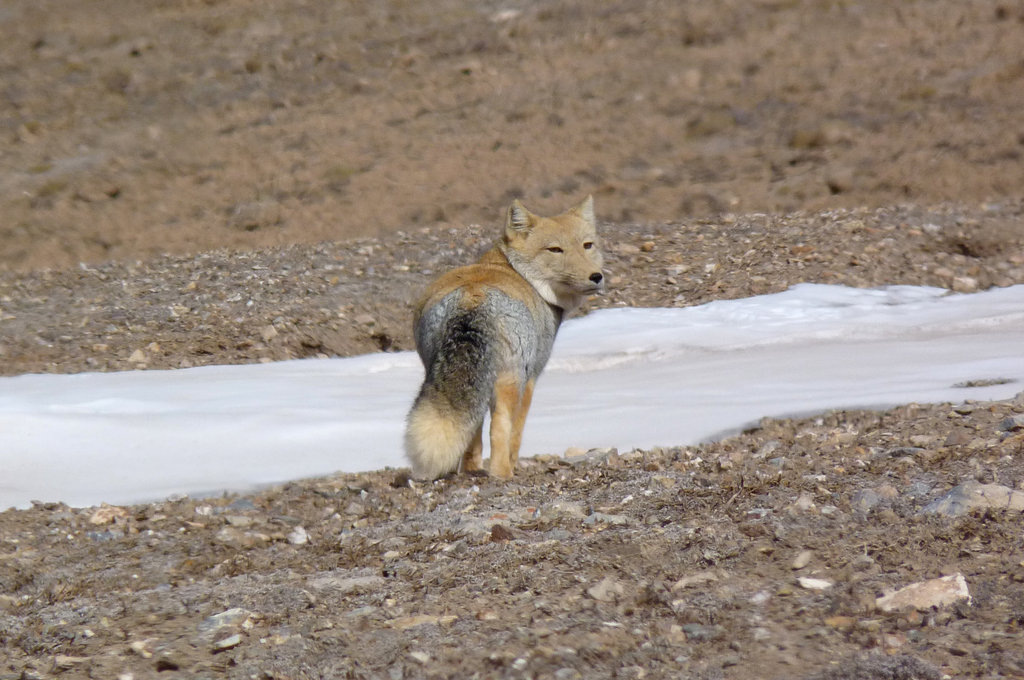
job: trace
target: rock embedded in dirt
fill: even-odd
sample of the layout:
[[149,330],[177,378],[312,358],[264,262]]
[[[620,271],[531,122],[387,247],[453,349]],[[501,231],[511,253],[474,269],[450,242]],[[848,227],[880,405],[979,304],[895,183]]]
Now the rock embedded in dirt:
[[970,605],[972,599],[964,576],[960,572],[952,575],[908,585],[893,592],[878,598],[876,602],[877,608],[884,612],[892,612],[907,609],[915,609],[922,611],[944,607],[963,600]]
[[1020,491],[996,484],[983,484],[975,480],[968,480],[952,489],[941,497],[925,506],[921,512],[926,513],[939,514],[951,517],[960,517],[976,510],[1003,510],[1020,513],[1024,511],[1024,491]]

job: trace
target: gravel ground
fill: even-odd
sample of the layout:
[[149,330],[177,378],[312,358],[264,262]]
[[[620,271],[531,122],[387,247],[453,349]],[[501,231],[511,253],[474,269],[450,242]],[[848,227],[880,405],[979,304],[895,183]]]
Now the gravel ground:
[[[451,230],[435,228],[374,239],[244,252],[219,251],[19,274],[0,272],[0,374],[181,367],[411,349],[411,303],[434,275],[470,261],[489,247],[499,232],[499,209],[492,224]],[[610,276],[610,293],[591,302],[582,312],[601,306],[681,306],[780,291],[800,282],[834,283],[860,287],[893,284],[931,285],[966,292],[1024,282],[1024,203],[1016,199],[974,207],[950,205],[927,208],[912,206],[775,215],[755,214],[660,224],[603,224],[602,231]]]
[[[1020,529],[1024,480],[1024,393],[1011,402],[902,407],[885,413],[836,411],[806,420],[766,420],[745,433],[710,445],[625,452],[595,450],[571,459],[552,454],[528,459],[511,483],[464,476],[414,485],[401,470],[293,482],[253,494],[79,510],[53,503],[0,514],[0,677],[461,678],[888,678],[911,679],[1020,677],[1024,670],[1024,550]],[[971,599],[929,600],[889,612],[879,596],[911,584],[960,574]],[[937,511],[928,507],[955,485],[973,479],[1003,494],[994,504]]]

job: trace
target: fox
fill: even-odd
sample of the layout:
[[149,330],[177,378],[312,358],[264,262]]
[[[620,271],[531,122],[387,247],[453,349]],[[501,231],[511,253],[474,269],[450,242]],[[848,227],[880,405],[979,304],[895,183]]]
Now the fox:
[[415,345],[426,375],[407,417],[404,444],[414,479],[433,480],[457,471],[483,474],[483,421],[490,412],[490,476],[510,480],[517,465],[525,421],[533,396],[535,384],[550,357],[555,338],[563,319],[592,294],[604,294],[606,283],[592,197],[588,195],[580,204],[552,218],[534,215],[516,198],[507,209],[504,231],[495,244],[476,263],[454,269],[438,277],[414,304],[413,323]]

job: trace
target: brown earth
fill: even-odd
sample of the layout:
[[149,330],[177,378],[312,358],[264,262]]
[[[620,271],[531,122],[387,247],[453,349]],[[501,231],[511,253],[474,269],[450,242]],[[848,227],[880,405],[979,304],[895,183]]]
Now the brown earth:
[[380,235],[421,226],[490,223],[506,200],[522,195],[544,213],[594,192],[606,220],[647,222],[720,214],[954,201],[972,204],[1019,194],[1024,181],[1024,6],[1019,2],[837,2],[778,0],[559,2],[401,2],[281,3],[270,0],[161,0],[130,8],[116,0],[14,0],[0,9],[0,215],[0,265],[19,270],[205,250],[220,246],[244,248]]
[[[438,271],[470,260],[494,238],[503,205],[515,194],[540,213],[561,209],[594,192],[608,256],[611,291],[582,310],[611,305],[679,306],[782,290],[803,281],[865,286],[906,283],[970,291],[1024,283],[1024,60],[1024,6],[1017,2],[600,2],[277,3],[232,1],[60,2],[6,2],[0,13],[0,374],[168,368],[410,348],[409,300]],[[222,677],[245,678],[996,678],[1024,676],[1024,543],[1014,502],[940,513],[922,511],[952,487],[975,479],[1006,496],[1024,487],[1024,399],[972,404],[972,386],[1002,379],[988,374],[962,385],[964,402],[770,421],[717,443],[631,452],[534,452],[511,483],[464,477],[411,485],[399,471],[304,480],[244,495],[167,501],[128,508],[73,509],[54,502],[0,513],[0,678]],[[876,597],[901,586],[959,572],[972,600],[884,612]]]

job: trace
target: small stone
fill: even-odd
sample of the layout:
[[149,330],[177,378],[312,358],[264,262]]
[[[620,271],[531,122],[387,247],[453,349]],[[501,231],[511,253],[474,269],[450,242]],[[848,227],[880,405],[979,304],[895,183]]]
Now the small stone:
[[128,361],[134,364],[139,364],[146,363],[148,360],[146,353],[141,349],[137,349],[129,356]]
[[966,293],[976,292],[979,288],[979,284],[976,278],[965,276],[954,277],[952,281],[952,288],[955,292]]
[[933,607],[940,608],[964,600],[971,604],[971,597],[965,580],[961,572],[952,575],[912,584],[876,599],[876,607],[882,611],[889,612],[912,608],[923,611]]
[[683,577],[676,581],[671,587],[671,591],[676,591],[697,585],[701,585],[712,582],[717,581],[719,577],[711,570],[706,570],[687,576]]
[[236,633],[223,639],[217,641],[212,644],[212,649],[215,653],[228,650],[240,645],[242,641],[242,637],[240,633]]
[[923,513],[940,514],[952,517],[957,517],[965,515],[976,509],[988,509],[1024,512],[1024,491],[1017,491],[1005,486],[994,484],[982,484],[974,480],[969,480],[954,488],[938,499],[927,505],[920,511]]
[[420,651],[413,651],[409,653],[410,658],[420,663],[425,665],[429,663],[431,659],[430,655],[424,652]]
[[237,549],[251,548],[264,545],[270,542],[270,537],[264,534],[256,532],[245,532],[233,527],[223,527],[214,537],[214,541],[223,545]]
[[400,630],[405,630],[414,627],[424,625],[448,625],[455,621],[459,617],[452,615],[439,616],[433,615],[415,615],[395,619],[390,622],[390,627]]
[[129,650],[133,653],[145,659],[151,658],[154,654],[149,649],[149,640],[136,640],[129,643]]
[[376,590],[384,586],[386,582],[383,576],[375,575],[351,576],[349,571],[343,570],[338,570],[331,572],[324,572],[310,579],[307,585],[316,590],[327,590],[339,595]]
[[803,491],[798,497],[796,501],[791,505],[791,509],[804,512],[816,508],[812,494]]
[[811,590],[824,590],[832,587],[833,583],[827,579],[823,579],[807,577],[798,577],[797,580],[798,584],[803,588]]
[[617,525],[624,525],[629,524],[629,518],[623,515],[613,514],[608,514],[600,512],[595,512],[583,519],[584,526],[594,526],[598,524]]
[[1024,430],[1024,414],[1018,414],[1006,418],[999,424],[999,430],[1007,432],[1014,431]]
[[598,583],[586,590],[587,594],[595,600],[605,602],[610,602],[615,600],[624,595],[625,590],[622,584],[610,577],[606,577]]
[[264,342],[268,342],[276,338],[279,334],[278,330],[272,325],[268,325],[261,328],[259,332],[261,337]]
[[813,551],[809,550],[804,550],[797,554],[790,567],[794,570],[800,570],[807,566],[810,562],[813,556]]
[[711,641],[720,638],[724,633],[724,627],[717,625],[705,625],[694,623],[682,625],[682,629],[685,634],[688,641],[699,642]]
[[89,661],[90,657],[85,657],[65,655],[56,655],[54,661],[56,668],[63,671],[72,669]]
[[878,493],[871,489],[865,489],[855,492],[850,502],[853,510],[866,513],[880,503],[882,499]]
[[586,510],[582,504],[571,501],[559,501],[544,509],[543,514],[548,515],[554,518],[564,518],[581,519],[587,516]]
[[585,456],[586,450],[580,447],[575,446],[571,446],[567,448],[563,454],[563,458],[570,462],[575,462]]
[[117,506],[112,506],[104,504],[93,512],[89,520],[90,524],[97,525],[102,525],[111,523],[118,519],[122,519],[128,517],[130,513],[127,509]]
[[294,528],[287,536],[287,541],[293,545],[306,545],[309,541],[309,537],[307,531],[300,525]]
[[572,464],[587,463],[604,463],[618,454],[617,448],[596,448],[585,451],[578,447],[569,447],[564,454],[564,458],[567,462]]
[[377,324],[377,321],[375,317],[367,313],[363,313],[356,316],[353,320],[358,324],[364,326],[373,326]]
[[242,627],[251,620],[252,612],[243,608],[232,608],[208,617],[198,624],[198,630],[202,635],[213,636],[225,628],[234,627]]

